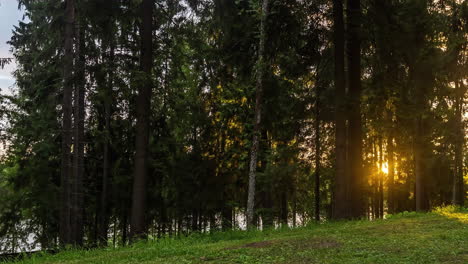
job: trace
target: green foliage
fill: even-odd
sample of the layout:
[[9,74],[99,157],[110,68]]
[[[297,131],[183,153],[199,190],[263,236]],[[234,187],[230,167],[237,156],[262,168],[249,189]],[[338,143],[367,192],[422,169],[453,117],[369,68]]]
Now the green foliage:
[[0,69],[3,69],[5,65],[11,63],[12,59],[13,58],[0,58]]

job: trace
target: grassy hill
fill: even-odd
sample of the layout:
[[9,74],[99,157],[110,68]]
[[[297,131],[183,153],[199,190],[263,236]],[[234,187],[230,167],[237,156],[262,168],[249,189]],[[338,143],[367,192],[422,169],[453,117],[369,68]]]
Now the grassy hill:
[[72,250],[53,255],[36,255],[19,263],[341,263],[468,263],[468,210],[457,210],[452,207],[447,207],[427,214],[417,213],[404,213],[392,216],[385,220],[329,222],[320,224],[312,224],[304,228],[247,232],[224,232],[208,235],[195,235],[179,239],[163,239],[156,242],[140,243],[130,247],[114,249],[100,249],[84,251]]

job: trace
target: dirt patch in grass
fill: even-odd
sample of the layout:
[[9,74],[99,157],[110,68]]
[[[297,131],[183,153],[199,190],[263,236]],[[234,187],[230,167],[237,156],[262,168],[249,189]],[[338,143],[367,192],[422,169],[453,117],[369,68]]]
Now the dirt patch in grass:
[[461,252],[460,252],[455,255],[448,255],[444,256],[439,259],[440,263],[454,264],[463,263],[468,263],[468,251],[463,251]]
[[265,248],[271,246],[276,241],[261,241],[259,242],[255,242],[249,243],[242,245],[231,247],[226,248],[223,250],[232,250],[244,248]]
[[292,240],[288,240],[283,242],[284,245],[296,248],[300,250],[315,249],[340,248],[343,245],[339,242],[333,239],[329,238],[306,238],[308,239]]
[[414,228],[414,224],[413,223],[403,222],[396,223],[390,222],[380,221],[380,223],[373,223],[365,226],[359,227],[358,226],[355,230],[358,232],[363,235],[370,235],[389,234],[406,233],[408,229],[410,229]]
[[263,248],[268,248],[273,246],[281,248],[293,248],[291,249],[302,251],[316,249],[327,249],[338,248],[342,246],[341,243],[331,238],[301,238],[303,239],[271,240],[254,242],[236,246],[225,248],[222,250],[233,250],[249,248],[256,248],[254,249]]

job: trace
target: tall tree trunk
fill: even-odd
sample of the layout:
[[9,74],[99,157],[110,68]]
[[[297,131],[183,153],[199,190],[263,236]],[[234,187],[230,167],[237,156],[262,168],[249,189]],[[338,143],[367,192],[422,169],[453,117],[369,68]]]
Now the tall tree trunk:
[[427,78],[421,68],[424,67],[414,63],[410,69],[410,78],[414,86],[415,92],[415,105],[417,114],[414,123],[414,142],[413,147],[415,167],[415,206],[417,211],[427,211],[429,208],[429,203],[427,195],[427,165],[426,167],[427,157],[428,146],[427,148],[428,132],[427,123],[425,115],[428,110],[426,95],[426,88],[424,82],[421,81]]
[[254,214],[255,194],[255,190],[257,162],[257,158],[258,152],[260,127],[262,106],[263,88],[263,78],[265,66],[264,55],[266,32],[266,19],[268,16],[268,4],[269,0],[263,0],[260,27],[260,37],[258,51],[257,70],[258,68],[257,74],[256,93],[255,104],[254,125],[251,152],[250,156],[249,173],[248,197],[247,206],[247,228],[253,228],[254,224]]
[[281,197],[281,212],[280,219],[282,228],[283,227],[288,227],[288,219],[289,213],[288,202],[288,198],[286,189],[285,188],[282,192]]
[[384,210],[384,197],[383,184],[383,180],[384,174],[382,170],[383,166],[383,144],[382,139],[383,138],[379,137],[379,164],[380,170],[378,174],[379,175],[378,182],[378,192],[379,198],[378,196],[379,205],[378,203],[379,209],[379,218],[383,218]]
[[209,218],[209,229],[210,233],[212,233],[218,229],[218,227],[216,221],[216,214],[213,212],[211,212]]
[[142,20],[140,30],[141,43],[140,60],[140,70],[144,75],[143,81],[139,84],[136,105],[136,139],[135,156],[134,160],[135,166],[133,186],[131,214],[131,230],[130,235],[131,239],[142,238],[146,237],[145,210],[146,212],[146,187],[148,164],[149,122],[152,87],[152,79],[151,74],[153,58],[152,43],[152,27],[153,5],[153,0],[143,0],[141,4]]
[[[102,183],[101,192],[99,199],[100,206],[99,219],[99,244],[104,247],[108,245],[108,236],[110,217],[110,209],[107,201],[110,199],[109,192],[109,183],[111,160],[111,152],[110,148],[111,140],[111,132],[110,121],[112,113],[111,114],[113,103],[113,94],[112,96],[115,74],[114,76],[115,68],[115,42],[113,38],[114,30],[111,30],[105,38],[106,46],[109,50],[109,54],[106,62],[108,66],[107,77],[106,83],[103,86],[103,97],[102,102],[104,106],[103,149]],[[109,28],[113,28],[115,24],[115,20],[114,16],[107,16]],[[109,8],[114,8],[114,3],[112,0],[109,4]]]
[[[392,123],[387,141],[388,163],[388,177],[389,181],[388,182],[388,213],[393,214],[395,211],[394,191],[395,171],[394,150],[395,149],[393,139],[394,141],[393,125],[393,121],[391,121]],[[392,117],[389,118],[392,120]]]
[[71,167],[72,157],[71,153],[72,131],[72,104],[73,82],[73,61],[74,57],[73,48],[73,41],[75,17],[75,4],[74,0],[66,0],[65,19],[65,28],[64,51],[64,72],[62,112],[63,112],[62,122],[61,173],[61,198],[60,221],[60,243],[62,247],[72,242],[71,212],[71,185],[72,171]]
[[334,77],[336,101],[335,102],[335,146],[336,164],[333,194],[333,199],[332,218],[339,219],[347,218],[349,210],[348,203],[347,182],[346,159],[346,126],[345,95],[346,97],[345,84],[344,55],[344,30],[343,7],[343,0],[333,0],[334,38]]
[[99,232],[99,241],[101,246],[106,246],[108,241],[109,211],[108,204],[107,202],[109,198],[109,181],[110,159],[110,123],[112,99],[112,93],[114,82],[114,68],[114,59],[115,55],[114,46],[111,40],[110,54],[109,57],[110,70],[111,69],[108,73],[108,77],[104,93],[103,103],[104,105],[104,130],[103,155],[102,186],[100,198],[100,203]]
[[[262,229],[273,227],[273,212],[272,189],[272,183],[271,179],[266,179],[264,182],[260,192],[262,208],[262,212],[261,216],[262,220]],[[268,160],[267,152],[271,147],[268,140],[268,133],[266,129],[262,129],[262,136],[261,153],[261,166],[260,170],[264,173],[266,171]]]
[[225,202],[221,213],[222,223],[221,223],[223,232],[224,231],[227,231],[232,230],[233,226],[233,209],[231,204],[230,203],[230,199],[225,201],[228,201],[226,202]]
[[[378,199],[378,171],[377,169],[376,176],[377,177],[372,178],[371,181],[371,187],[372,207],[372,218],[375,219],[379,217],[380,213],[379,214]],[[377,161],[377,153],[375,139],[376,138],[372,137],[372,165],[376,167]]]
[[295,190],[293,196],[293,205],[292,220],[293,224],[292,222],[294,228],[296,227],[297,215],[297,190]]
[[321,156],[320,147],[320,97],[321,95],[320,86],[316,86],[316,94],[315,117],[315,125],[314,123],[315,129],[315,190],[314,194],[315,198],[315,220],[320,222],[320,154]]
[[76,50],[76,57],[77,61],[75,69],[76,74],[74,92],[74,148],[73,171],[74,179],[73,198],[74,196],[72,222],[73,224],[74,244],[81,246],[83,243],[83,200],[84,196],[83,191],[84,155],[84,127],[85,111],[84,107],[85,85],[85,62],[84,49],[85,45],[84,34],[84,29],[80,28],[81,24],[77,22],[76,31],[76,37],[77,41]]
[[360,101],[361,93],[361,76],[360,53],[360,35],[361,13],[360,0],[347,0],[347,24],[348,34],[347,49],[349,90],[349,106],[350,104],[349,115],[348,146],[347,150],[349,162],[349,180],[351,208],[350,218],[358,218],[364,216],[363,186],[364,184],[363,178],[362,157],[362,133]]
[[[223,171],[222,165],[216,165],[220,167],[219,168],[217,173],[217,177],[224,179],[223,186],[223,202],[221,206],[221,228],[223,231],[232,230],[233,226],[233,213],[232,215],[233,209],[232,202],[233,198],[231,189],[233,184],[232,173],[227,173]],[[227,135],[223,132],[221,132],[220,148],[217,154],[221,156],[220,160],[218,160],[219,164],[223,164],[222,158],[226,150],[226,141]]]
[[124,210],[122,217],[121,227],[122,237],[122,246],[124,246],[127,244],[128,238],[128,214],[127,210]]
[[190,228],[192,232],[199,231],[198,228],[198,222],[199,212],[196,208],[192,209],[191,225]]
[[455,114],[455,118],[456,122],[455,127],[456,131],[455,133],[456,137],[455,152],[455,168],[453,184],[452,197],[452,201],[454,205],[463,206],[464,204],[464,193],[463,170],[463,151],[465,143],[465,128],[463,122],[463,106],[466,91],[466,87],[462,81],[456,81],[455,84],[456,101],[455,105],[456,109]]
[[416,211],[427,211],[429,206],[426,195],[426,170],[425,148],[425,142],[423,142],[425,139],[424,124],[424,120],[421,114],[415,119],[415,131],[416,133],[414,141],[414,147],[415,173],[416,181],[415,185]]
[[113,232],[112,237],[112,245],[114,249],[116,246],[116,240],[117,224],[117,218],[114,218],[113,224],[112,227],[113,229],[112,234]]

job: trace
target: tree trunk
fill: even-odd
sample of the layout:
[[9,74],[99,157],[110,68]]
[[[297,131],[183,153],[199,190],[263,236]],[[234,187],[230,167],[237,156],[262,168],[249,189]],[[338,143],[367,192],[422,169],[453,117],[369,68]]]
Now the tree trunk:
[[152,27],[153,5],[153,0],[143,0],[141,4],[142,20],[140,30],[141,43],[140,60],[140,71],[144,74],[143,81],[139,82],[136,106],[136,139],[135,156],[134,160],[135,166],[132,197],[131,226],[130,238],[133,240],[146,237],[145,213],[146,209],[146,185],[148,164],[149,122],[152,87],[152,81],[151,74],[153,58],[152,43]]
[[71,214],[71,179],[72,173],[71,164],[72,118],[72,103],[73,81],[73,60],[74,56],[73,51],[73,35],[75,19],[75,5],[74,0],[66,0],[65,19],[65,28],[64,51],[64,72],[62,112],[63,112],[62,122],[61,171],[61,197],[60,220],[60,242],[61,246],[69,245],[72,241]]
[[455,105],[456,109],[455,114],[455,118],[456,122],[455,127],[456,131],[455,133],[456,137],[455,152],[455,167],[453,184],[452,197],[452,201],[454,205],[463,206],[464,204],[464,193],[463,170],[463,151],[465,140],[464,141],[465,134],[465,130],[463,122],[463,104],[465,96],[466,90],[464,83],[461,81],[456,81],[455,84],[456,101]]
[[332,217],[335,219],[342,219],[347,218],[349,209],[348,204],[347,182],[346,159],[346,126],[345,95],[346,97],[345,84],[344,57],[344,29],[343,8],[343,4],[342,0],[333,0],[334,38],[334,57],[335,61],[334,66],[334,77],[336,101],[335,102],[335,153],[336,157],[334,186],[333,193],[333,200]]
[[254,224],[254,213],[256,173],[257,165],[257,160],[259,141],[260,125],[261,119],[263,87],[263,78],[265,66],[264,55],[266,32],[265,28],[266,26],[266,19],[268,16],[268,4],[269,0],[263,0],[260,28],[260,37],[258,50],[257,73],[256,93],[255,104],[254,124],[253,133],[249,170],[248,200],[247,203],[247,229],[253,228]]
[[423,142],[425,139],[424,125],[424,121],[422,115],[421,115],[416,118],[415,123],[415,131],[416,131],[414,147],[415,173],[416,181],[415,185],[416,211],[427,211],[429,206],[426,195],[426,170],[425,152],[425,143]]
[[316,94],[315,117],[315,125],[314,123],[315,129],[315,190],[314,194],[315,198],[315,220],[320,222],[320,154],[320,98],[320,86],[316,86]]
[[209,216],[209,229],[210,233],[212,233],[217,230],[218,226],[217,228],[216,218],[216,214],[213,212],[211,212]]
[[111,43],[109,60],[110,68],[111,69],[108,73],[108,78],[104,93],[103,103],[104,105],[104,127],[103,158],[102,183],[101,195],[100,196],[100,205],[99,234],[99,241],[101,246],[106,246],[108,237],[109,215],[109,210],[107,202],[109,198],[109,181],[110,159],[110,123],[112,99],[112,93],[114,82],[113,83],[114,76],[113,71],[114,63],[114,47]]
[[127,244],[128,236],[128,216],[127,210],[124,210],[124,212],[122,218],[121,226],[122,234],[122,246],[125,246]]
[[[371,184],[372,210],[372,219],[375,219],[379,217],[378,196],[378,176],[377,176],[379,172],[377,171],[375,176],[371,180]],[[372,166],[376,166],[377,162],[377,153],[375,139],[376,138],[372,137]]]
[[117,223],[116,218],[114,218],[113,227],[113,236],[112,243],[114,249],[116,246],[116,241]]
[[379,218],[383,219],[384,211],[384,199],[383,182],[384,174],[382,170],[383,166],[383,144],[382,139],[383,138],[379,137],[379,164],[380,170],[378,174],[379,175],[378,182],[379,186],[378,187],[378,192],[379,198],[378,196],[379,205],[378,203],[379,209]]
[[[264,192],[264,201],[263,208],[264,206],[264,211],[262,214],[262,223],[263,229],[273,227],[274,223],[273,207],[273,203],[271,195],[271,190],[268,190]],[[268,183],[270,188],[272,183]]]
[[360,0],[347,0],[347,25],[348,33],[347,50],[349,90],[349,119],[348,142],[347,154],[349,161],[349,179],[351,210],[350,217],[357,218],[364,216],[364,208],[363,193],[362,193],[364,182],[362,163],[362,133],[360,101],[361,93],[361,76],[360,53],[360,27],[361,13]]
[[221,215],[222,217],[222,223],[221,223],[223,232],[224,231],[227,231],[232,230],[233,226],[233,219],[232,221],[233,216],[232,212],[233,210],[229,200],[227,203],[225,203],[222,209]]
[[78,22],[76,29],[76,37],[77,41],[76,50],[76,55],[77,61],[75,69],[76,71],[74,95],[74,148],[73,173],[74,177],[73,200],[73,216],[72,214],[73,232],[74,236],[73,241],[75,245],[82,246],[83,244],[83,196],[84,198],[83,189],[84,157],[84,129],[85,109],[84,105],[85,87],[85,74],[84,69],[85,65],[84,46],[85,48],[84,31],[79,27],[81,26]]
[[[261,218],[262,220],[262,229],[273,227],[273,212],[272,189],[272,183],[271,179],[265,179],[263,182],[264,186],[262,186],[260,193],[261,198],[262,210]],[[262,129],[262,144],[260,144],[261,148],[261,165],[260,170],[264,173],[267,168],[268,159],[267,152],[271,147],[268,140],[268,133],[266,129]]]
[[[394,141],[393,130],[393,121],[391,121],[392,123],[387,141],[388,163],[388,180],[389,178],[388,185],[388,213],[393,214],[395,211],[394,190],[395,172],[394,151],[394,146],[393,139]],[[389,118],[392,119],[392,117]]]
[[199,231],[198,228],[198,215],[199,217],[198,213],[199,213],[196,209],[192,209],[191,226],[190,228],[192,232]]
[[281,216],[280,214],[281,226],[284,227],[288,227],[288,218],[289,212],[288,208],[287,191],[285,190],[282,191],[281,200]]
[[416,117],[414,121],[414,143],[413,145],[414,149],[415,175],[415,207],[416,211],[427,211],[429,208],[426,186],[427,182],[427,153],[428,149],[427,145],[428,135],[426,124],[425,112],[428,111],[426,96],[425,84],[421,81],[427,78],[421,68],[424,67],[414,63],[410,69],[410,78],[414,86],[415,92],[415,99]]
[[293,197],[293,206],[292,210],[293,208],[292,217],[292,223],[294,228],[296,227],[297,215],[297,192],[298,191],[294,190]]

